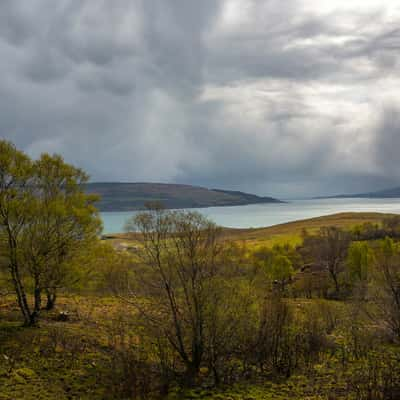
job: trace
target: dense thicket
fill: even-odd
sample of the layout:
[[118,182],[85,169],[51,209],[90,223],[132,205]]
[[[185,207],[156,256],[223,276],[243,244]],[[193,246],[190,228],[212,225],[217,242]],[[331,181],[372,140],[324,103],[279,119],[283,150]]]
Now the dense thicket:
[[[148,390],[166,393],[172,384],[185,386],[230,384],[237,381],[269,376],[284,377],[307,370],[330,354],[341,359],[347,369],[357,360],[361,360],[384,380],[384,363],[393,363],[399,353],[385,353],[385,343],[396,343],[399,339],[400,307],[400,271],[399,267],[400,247],[390,238],[371,241],[359,241],[370,226],[357,227],[356,232],[327,227],[312,235],[305,234],[301,245],[295,248],[288,245],[260,248],[255,251],[228,242],[222,238],[220,229],[199,214],[191,212],[176,212],[153,208],[136,216],[127,226],[128,231],[140,234],[141,245],[135,249],[135,261],[130,275],[118,289],[119,296],[135,307],[136,313],[130,318],[141,338],[136,345],[142,354],[152,354],[147,365],[154,378]],[[400,376],[395,372],[390,388],[383,389],[393,394],[399,388]],[[373,350],[375,345],[384,352],[385,362],[376,360]],[[393,225],[397,217],[385,222],[379,232],[391,234],[387,227]],[[361,370],[357,370],[357,379],[366,380],[356,385],[367,384],[368,377],[360,375]],[[338,343],[335,339],[339,325],[343,344]],[[301,298],[316,299],[304,303]],[[140,386],[141,379],[134,381]]]

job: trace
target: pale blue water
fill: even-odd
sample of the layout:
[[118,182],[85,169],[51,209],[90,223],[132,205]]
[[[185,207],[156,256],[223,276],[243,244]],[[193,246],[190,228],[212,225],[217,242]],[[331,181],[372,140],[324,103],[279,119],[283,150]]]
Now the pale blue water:
[[[294,200],[287,203],[277,204],[260,204],[243,206],[221,207],[215,207],[196,209],[191,209],[199,212],[208,217],[221,226],[237,228],[265,227],[287,222],[343,212],[367,212],[400,213],[400,199],[315,199],[311,200]],[[135,215],[135,212],[103,212],[101,215],[104,227],[104,233],[116,233],[123,232],[125,221]]]

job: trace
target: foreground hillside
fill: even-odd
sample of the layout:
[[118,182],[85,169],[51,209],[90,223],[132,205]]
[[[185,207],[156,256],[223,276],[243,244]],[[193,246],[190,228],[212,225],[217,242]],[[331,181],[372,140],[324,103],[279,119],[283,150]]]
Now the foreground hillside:
[[[232,228],[223,228],[223,237],[227,240],[243,243],[252,248],[262,247],[263,246],[271,247],[276,244],[287,243],[291,245],[296,245],[301,243],[302,237],[305,231],[312,234],[318,231],[321,227],[330,226],[345,229],[351,229],[366,223],[377,224],[381,224],[384,219],[393,216],[393,214],[362,212],[347,212],[295,221],[263,228],[248,228],[244,229]],[[118,248],[122,248],[137,244],[137,239],[135,234],[122,234],[116,234],[104,235],[104,239],[112,243]]]
[[281,201],[270,197],[264,197],[237,191],[230,191],[206,188],[188,185],[153,183],[90,183],[85,186],[88,193],[94,193],[101,196],[98,206],[101,211],[127,211],[143,209],[147,202],[162,202],[166,208],[195,208],[219,206],[233,206],[262,203],[276,203]]
[[236,229],[231,229],[225,228],[224,231],[227,238],[237,241],[244,241],[249,244],[257,246],[264,245],[270,245],[282,243],[289,243],[293,245],[301,243],[301,238],[305,231],[311,234],[316,233],[321,227],[330,226],[345,229],[350,229],[367,223],[376,224],[381,224],[384,219],[394,215],[392,214],[365,212],[345,212],[302,220],[295,221],[264,228]]
[[[210,306],[221,307],[204,326],[204,361],[190,386],[183,383],[183,364],[165,338],[174,328],[164,314],[168,311],[157,276],[137,261],[142,246],[137,246],[138,234],[115,235],[102,242],[89,258],[85,254],[78,264],[84,274],[59,293],[55,310],[42,311],[39,324],[34,327],[22,327],[19,309],[14,297],[8,291],[0,292],[0,400],[103,399],[172,400],[196,399],[211,400],[383,400],[400,398],[400,333],[387,324],[387,316],[374,304],[390,304],[391,297],[382,296],[382,264],[396,274],[400,253],[400,220],[388,214],[372,213],[343,213],[257,229],[223,229],[222,240],[230,243],[220,260],[217,281],[203,281],[215,284],[206,288],[215,301],[210,303],[209,297],[198,296],[208,319]],[[333,254],[340,268],[340,289],[336,290],[325,268],[309,270],[302,268],[311,261],[321,263],[325,256],[318,249],[327,244],[328,261]],[[186,297],[181,297],[181,289],[191,290],[190,280],[179,278],[176,282],[171,274],[166,287],[179,284],[175,300],[180,301],[179,312],[185,312]],[[182,314],[174,314],[185,331],[181,346],[191,350],[190,336],[193,332],[187,318],[180,320]],[[185,262],[179,272],[197,271],[198,259],[193,257],[194,263]],[[140,315],[144,304],[152,304],[143,311],[151,314],[151,321]],[[170,239],[166,243],[168,258],[173,256]],[[213,242],[208,240],[195,249],[194,254]],[[178,268],[182,253],[170,265]],[[204,264],[208,253],[202,253],[199,259]],[[134,252],[112,250],[131,247]],[[160,336],[153,333],[159,326],[162,330]],[[122,289],[129,279],[129,292]],[[394,239],[377,239],[390,235]],[[210,269],[214,274],[214,257]]]
[[[0,297],[0,400],[68,400],[72,399],[89,400],[105,400],[142,399],[130,391],[129,386],[136,378],[143,379],[141,372],[134,364],[135,356],[134,348],[129,349],[129,320],[132,314],[131,310],[110,297],[88,295],[84,296],[70,295],[59,298],[58,310],[67,310],[70,316],[68,322],[57,321],[57,312],[51,312],[43,317],[40,327],[30,328],[22,328],[12,297]],[[333,370],[340,367],[340,361],[328,357],[322,364],[305,373],[295,374],[288,379],[279,378],[256,381],[246,381],[233,385],[223,385],[219,388],[208,387],[182,391],[172,391],[166,399],[173,400],[195,399],[214,400],[288,400],[312,400],[347,399],[347,379],[356,369],[351,366],[347,372],[334,375]],[[340,315],[347,318],[347,308],[336,306],[335,311],[335,319]],[[296,307],[314,307],[313,301],[297,301]],[[316,310],[329,310],[329,305],[315,303]],[[343,320],[342,328],[348,320]]]
[[[134,348],[130,348],[129,326],[132,310],[119,304],[116,300],[110,297],[88,295],[84,296],[70,295],[59,298],[58,310],[69,311],[70,318],[68,322],[57,322],[57,312],[48,313],[37,328],[22,328],[11,297],[0,298],[0,400],[95,400],[160,399],[160,397],[141,397],[130,390],[129,385],[134,383],[136,379],[142,379],[146,371],[140,372],[140,358],[137,362]],[[366,390],[361,385],[369,386],[362,381],[364,364],[351,360],[351,340],[340,333],[351,322],[352,310],[349,305],[317,300],[296,300],[296,312],[301,313],[306,307],[322,316],[315,321],[318,325],[317,329],[329,329],[329,319],[333,317],[335,330],[330,336],[330,346],[337,342],[337,355],[323,355],[319,363],[304,371],[299,371],[288,378],[268,376],[264,379],[245,379],[237,384],[225,385],[215,388],[208,385],[190,390],[172,390],[165,400],[330,400],[367,399],[367,397],[357,397],[356,386],[360,385],[359,390]],[[366,368],[365,374],[372,373]]]

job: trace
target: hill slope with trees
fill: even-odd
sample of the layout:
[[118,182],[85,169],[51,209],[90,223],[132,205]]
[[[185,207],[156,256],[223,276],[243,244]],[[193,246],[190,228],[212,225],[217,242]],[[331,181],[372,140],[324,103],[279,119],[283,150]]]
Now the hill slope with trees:
[[86,185],[86,191],[91,194],[99,194],[101,199],[98,204],[100,211],[128,211],[144,209],[147,202],[161,202],[165,207],[170,209],[191,208],[196,208],[222,206],[233,206],[263,203],[279,203],[280,201],[271,197],[263,197],[238,191],[231,191],[205,188],[196,186],[177,184],[151,183],[120,183],[111,182],[107,183],[90,183]]
[[400,187],[396,187],[394,188],[385,189],[383,190],[370,192],[353,194],[342,194],[333,196],[325,197],[319,197],[322,198],[372,198],[370,199],[379,198],[400,198]]

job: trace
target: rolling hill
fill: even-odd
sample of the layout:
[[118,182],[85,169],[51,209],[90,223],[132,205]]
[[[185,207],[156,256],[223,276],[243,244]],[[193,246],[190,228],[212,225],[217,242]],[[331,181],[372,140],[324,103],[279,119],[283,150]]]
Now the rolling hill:
[[238,191],[233,191],[214,189],[209,189],[202,187],[188,185],[155,183],[115,183],[113,182],[107,183],[98,182],[86,184],[86,191],[89,193],[95,193],[101,196],[98,206],[101,211],[130,211],[143,209],[147,202],[162,202],[166,208],[194,208],[224,206],[232,206],[263,203],[279,203],[281,201],[271,197],[263,197]]
[[[285,244],[297,245],[301,243],[304,230],[311,234],[315,234],[321,227],[334,226],[343,229],[348,229],[368,223],[380,225],[384,219],[393,216],[393,214],[368,212],[345,212],[290,222],[267,227],[257,228],[223,228],[222,234],[222,238],[242,244],[246,243],[247,246],[252,249],[263,247],[270,247]],[[119,249],[134,247],[139,244],[137,240],[140,234],[136,233],[121,233],[117,234],[105,234],[102,239],[107,240]]]
[[369,198],[373,199],[374,198],[400,198],[400,187],[395,187],[397,188],[392,188],[378,191],[372,192],[353,194],[342,194],[333,196],[325,197],[318,197],[321,198]]

